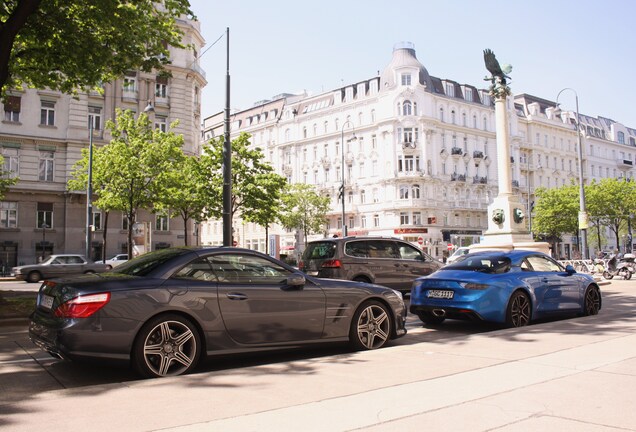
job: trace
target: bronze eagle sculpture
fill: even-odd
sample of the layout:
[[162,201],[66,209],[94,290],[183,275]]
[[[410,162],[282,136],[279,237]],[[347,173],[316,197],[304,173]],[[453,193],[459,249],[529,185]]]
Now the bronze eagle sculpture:
[[491,77],[486,77],[485,80],[489,80],[494,83],[496,78],[498,77],[501,84],[505,86],[506,84],[506,80],[511,78],[507,75],[512,69],[512,65],[504,65],[503,70],[502,68],[497,60],[493,51],[489,49],[484,49],[484,60],[487,70],[491,73]]

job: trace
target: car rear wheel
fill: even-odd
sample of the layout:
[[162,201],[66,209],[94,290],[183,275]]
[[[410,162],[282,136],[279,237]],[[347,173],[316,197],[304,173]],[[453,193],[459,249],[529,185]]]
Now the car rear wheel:
[[371,282],[367,277],[363,276],[357,276],[353,278],[353,281],[358,282],[367,283],[371,283]]
[[354,315],[351,326],[350,333],[350,341],[353,347],[358,350],[368,350],[381,348],[387,344],[391,336],[392,326],[391,315],[387,307],[383,304],[377,301],[367,301],[360,306]]
[[417,315],[418,317],[424,324],[429,325],[437,325],[441,324],[445,321],[445,317],[438,317],[426,312],[418,312]]
[[585,292],[584,307],[583,316],[597,315],[601,307],[601,299],[600,292],[598,288],[594,286],[589,286]]
[[521,291],[517,291],[512,296],[509,301],[506,314],[506,325],[509,327],[521,327],[529,324],[531,317],[531,304],[527,295]]
[[140,331],[134,345],[132,358],[134,368],[144,377],[160,377],[181,375],[190,372],[197,364],[201,351],[200,335],[194,325],[187,319],[178,315],[170,314],[156,317],[147,322]]
[[36,271],[31,271],[27,276],[26,281],[30,283],[36,283],[42,279],[42,276],[40,272]]

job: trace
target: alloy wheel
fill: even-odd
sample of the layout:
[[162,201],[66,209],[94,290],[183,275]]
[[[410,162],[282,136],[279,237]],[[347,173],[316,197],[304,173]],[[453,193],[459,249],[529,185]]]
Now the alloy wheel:
[[584,305],[585,311],[585,315],[597,315],[600,309],[601,305],[601,301],[600,294],[599,290],[593,287],[589,287],[586,292],[585,297],[585,301]]
[[529,324],[531,316],[531,307],[529,299],[525,294],[519,292],[514,294],[510,302],[507,319],[508,325],[515,327],[521,327]]
[[357,333],[357,340],[363,348],[370,349],[380,348],[386,344],[390,336],[391,324],[390,318],[384,306],[378,303],[372,303],[364,307],[358,316],[356,325]]
[[179,321],[166,320],[159,323],[150,330],[144,340],[143,349],[143,357],[145,365],[152,374],[156,376],[170,376],[179,375],[190,369],[197,358],[198,352],[197,339],[190,327],[183,322]]

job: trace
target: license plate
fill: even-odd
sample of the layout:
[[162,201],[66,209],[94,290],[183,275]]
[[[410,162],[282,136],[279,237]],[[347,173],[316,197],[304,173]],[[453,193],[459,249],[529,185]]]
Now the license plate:
[[307,274],[311,276],[317,276],[319,272],[317,271],[307,271]]
[[429,290],[427,293],[427,297],[432,298],[448,299],[452,299],[454,295],[454,291],[450,290]]
[[40,301],[40,306],[46,309],[51,309],[53,304],[54,299],[55,298],[47,295],[42,295]]

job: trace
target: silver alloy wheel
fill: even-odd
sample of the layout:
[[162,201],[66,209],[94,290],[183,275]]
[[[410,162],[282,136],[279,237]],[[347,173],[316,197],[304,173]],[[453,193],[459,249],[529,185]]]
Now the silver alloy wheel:
[[367,349],[372,349],[379,348],[385,345],[390,336],[391,322],[386,310],[378,304],[369,304],[359,315],[357,321],[357,337],[361,344]]
[[588,287],[588,288],[585,294],[584,313],[586,316],[593,315],[597,315],[601,307],[601,300],[600,293],[598,289],[594,287]]
[[144,341],[143,350],[143,357],[146,365],[151,372],[157,376],[173,376],[182,374],[191,367],[197,356],[197,340],[192,331],[187,325],[179,321],[168,320],[161,322],[151,329]]
[[529,324],[530,320],[530,302],[527,296],[520,292],[515,293],[510,301],[508,316],[509,325],[515,327],[519,327],[524,326]]

